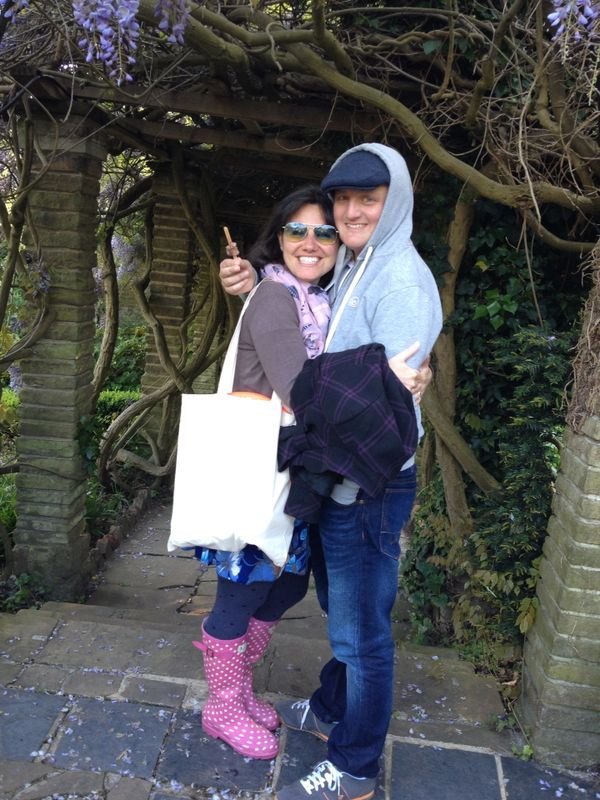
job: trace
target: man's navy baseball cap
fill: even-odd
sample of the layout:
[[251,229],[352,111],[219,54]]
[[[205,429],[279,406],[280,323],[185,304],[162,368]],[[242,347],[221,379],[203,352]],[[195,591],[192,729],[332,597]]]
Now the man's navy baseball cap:
[[330,171],[321,183],[321,187],[326,193],[339,189],[372,189],[381,185],[390,185],[390,175],[387,167],[383,161],[375,154],[366,150],[358,150],[342,158]]

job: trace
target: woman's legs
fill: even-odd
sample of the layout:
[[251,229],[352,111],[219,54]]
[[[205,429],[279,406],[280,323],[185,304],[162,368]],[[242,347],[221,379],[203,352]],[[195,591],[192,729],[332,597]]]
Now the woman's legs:
[[[280,724],[277,714],[271,706],[257,699],[252,692],[252,668],[263,656],[268,646],[274,627],[284,612],[304,597],[308,584],[308,576],[284,572],[276,581],[242,584],[218,577],[216,596],[212,611],[203,624],[203,642],[194,644],[205,652],[205,671],[209,688],[209,698],[203,712],[203,726],[206,732],[227,742],[240,753],[259,758],[272,758],[278,742],[267,730],[273,730]],[[226,675],[227,685],[222,684]]]
[[309,577],[308,573],[304,575],[287,572],[283,572],[277,580],[272,583],[271,588],[262,604],[253,615],[256,619],[269,622],[278,621],[288,609],[292,607],[303,599],[308,589]]
[[245,584],[235,582],[218,576],[216,598],[210,614],[204,623],[204,629],[208,634],[217,638],[226,640],[238,638],[246,633],[250,619],[264,603],[272,589],[274,583],[264,581]]

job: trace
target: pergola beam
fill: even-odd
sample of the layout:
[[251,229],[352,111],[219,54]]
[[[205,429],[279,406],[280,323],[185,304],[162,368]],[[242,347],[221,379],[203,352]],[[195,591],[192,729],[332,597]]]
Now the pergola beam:
[[210,93],[174,91],[173,90],[153,89],[141,92],[131,92],[116,88],[91,86],[53,72],[43,72],[44,78],[36,84],[36,93],[52,84],[61,89],[65,95],[76,99],[115,104],[119,106],[160,109],[166,112],[175,112],[192,115],[207,115],[224,119],[249,120],[295,128],[336,131],[366,135],[380,128],[380,120],[377,115],[324,107],[320,108],[302,107],[302,114],[296,103],[277,103],[266,101],[258,102],[214,95]]
[[150,139],[167,140],[175,140],[185,145],[209,144],[256,152],[283,155],[293,155],[299,158],[308,158],[314,160],[332,160],[333,154],[329,149],[305,143],[299,140],[288,139],[280,136],[274,137],[253,135],[239,131],[227,131],[166,121],[156,122],[141,119],[125,118],[115,118],[117,128],[135,132]]

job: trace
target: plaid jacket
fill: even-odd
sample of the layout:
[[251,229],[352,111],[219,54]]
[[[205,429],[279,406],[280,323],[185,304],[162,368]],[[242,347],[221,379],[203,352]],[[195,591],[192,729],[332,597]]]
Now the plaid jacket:
[[290,467],[291,487],[285,510],[290,515],[309,522],[317,522],[321,503],[330,493],[335,483],[345,477],[357,483],[368,496],[377,495],[415,452],[418,438],[417,427],[412,396],[390,369],[383,344],[368,344],[343,352],[325,353],[314,359],[306,361],[292,388],[291,405],[296,417],[296,426],[281,428],[278,453],[279,470]]

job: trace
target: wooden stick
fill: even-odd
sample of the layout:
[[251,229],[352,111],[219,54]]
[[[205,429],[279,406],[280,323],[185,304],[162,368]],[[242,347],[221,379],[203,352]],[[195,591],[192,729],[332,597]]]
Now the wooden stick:
[[227,226],[223,226],[223,229],[229,250],[228,251],[231,258],[239,257],[239,250],[233,241],[229,230]]

